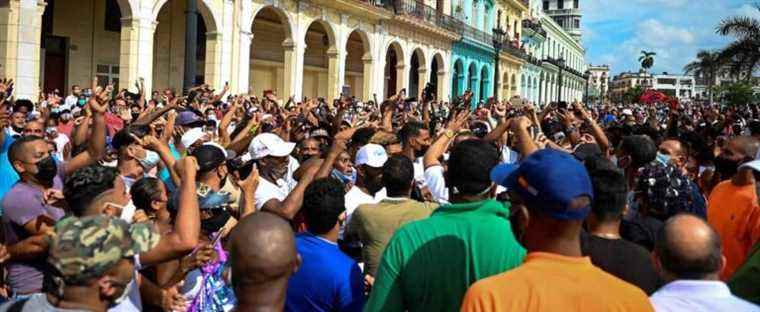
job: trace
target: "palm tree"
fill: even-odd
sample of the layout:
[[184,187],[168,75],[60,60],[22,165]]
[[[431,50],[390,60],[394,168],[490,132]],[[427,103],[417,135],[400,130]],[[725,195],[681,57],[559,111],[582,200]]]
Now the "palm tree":
[[646,71],[651,68],[654,64],[654,57],[656,54],[655,52],[651,52],[643,50],[642,49],[639,59],[638,59],[641,64],[641,68],[645,71]]
[[711,103],[713,100],[713,89],[716,83],[716,79],[719,73],[723,70],[724,62],[720,57],[720,53],[712,51],[703,50],[698,52],[697,59],[684,66],[684,72],[688,75],[693,75],[697,77],[701,77],[706,80],[707,86],[708,97]]
[[[731,72],[740,76],[743,72],[747,80],[751,79],[753,71],[760,65],[760,20],[747,16],[733,16],[725,19],[721,21],[717,28],[717,33],[725,36],[730,35],[737,38],[720,52],[720,58],[724,60],[729,66]],[[756,9],[760,10],[760,4],[756,4]]]

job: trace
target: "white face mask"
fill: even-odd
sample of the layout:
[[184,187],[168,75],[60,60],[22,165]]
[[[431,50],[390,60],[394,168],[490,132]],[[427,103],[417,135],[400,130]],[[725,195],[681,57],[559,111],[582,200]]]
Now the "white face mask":
[[118,298],[113,301],[112,306],[114,306],[118,305],[128,299],[131,291],[134,286],[135,282],[135,281],[134,277],[124,288],[123,292]]
[[106,205],[122,209],[119,218],[129,223],[133,223],[133,218],[136,211],[136,207],[131,199],[130,199],[128,203],[124,206],[111,202],[106,203]]
[[145,150],[146,154],[144,158],[142,159],[138,159],[140,163],[140,165],[145,169],[143,170],[148,171],[152,169],[157,166],[158,162],[160,161],[160,157],[158,153],[155,152],[150,150]]

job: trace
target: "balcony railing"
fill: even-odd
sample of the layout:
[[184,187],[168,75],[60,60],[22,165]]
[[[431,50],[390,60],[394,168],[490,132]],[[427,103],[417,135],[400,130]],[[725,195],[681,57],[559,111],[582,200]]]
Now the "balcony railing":
[[464,38],[466,38],[483,43],[487,45],[492,45],[493,39],[492,35],[486,32],[461,22],[460,21],[462,29],[461,33]]
[[[397,15],[406,15],[414,17],[452,32],[461,33],[463,23],[455,18],[427,5],[421,0],[396,0],[392,2],[394,11]],[[389,2],[392,0],[385,0]]]
[[540,22],[535,22],[529,19],[525,19],[522,21],[522,25],[523,29],[529,29],[535,33],[542,35],[544,37],[548,36],[546,32],[543,28]]

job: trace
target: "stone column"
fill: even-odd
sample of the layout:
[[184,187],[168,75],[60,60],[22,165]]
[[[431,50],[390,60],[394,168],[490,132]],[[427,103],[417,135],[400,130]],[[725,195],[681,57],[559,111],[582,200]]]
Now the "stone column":
[[44,2],[33,0],[10,0],[0,5],[0,77],[13,79],[15,81],[14,92],[15,97],[36,100],[40,91],[42,66],[41,61],[41,18],[46,6]]
[[330,48],[326,54],[328,57],[328,67],[327,71],[328,83],[327,81],[328,89],[327,99],[329,104],[331,104],[333,99],[339,98],[342,89],[345,71],[341,72],[339,64],[341,63],[345,64],[346,52],[340,53],[334,48]]
[[294,42],[287,38],[283,43],[284,53],[284,89],[279,97],[284,99],[292,96],[296,99],[301,99],[303,96],[302,82],[303,84],[303,68],[305,48],[305,43],[301,42]]
[[223,34],[219,32],[206,32],[206,51],[204,79],[204,83],[208,84],[217,90],[221,90],[225,82],[222,77],[222,47],[223,39],[222,41]]
[[154,38],[157,22],[151,19],[143,17],[128,17],[122,19],[121,39],[120,48],[120,59],[119,63],[120,69],[119,81],[122,86],[129,86],[133,84],[142,77],[145,83],[145,92],[151,93],[153,89],[153,54]]
[[427,68],[422,66],[421,65],[418,69],[418,90],[416,90],[418,95],[422,96],[424,88],[429,81],[429,77],[427,73]]
[[372,98],[374,80],[374,75],[373,69],[374,63],[373,58],[367,52],[362,59],[363,64],[362,87],[362,92],[360,97],[362,101],[374,100]]
[[[396,75],[396,88],[397,92],[402,89],[406,89],[408,85],[409,75],[405,65],[403,61],[399,61],[397,56]],[[407,95],[410,94],[409,90],[406,91]]]
[[251,57],[250,52],[253,35],[250,31],[241,30],[236,33],[237,40],[233,40],[232,63],[232,68],[231,75],[233,79],[230,82],[230,89],[232,94],[249,94],[250,90],[250,72],[251,68],[250,59]]
[[436,96],[437,100],[447,99],[451,96],[450,92],[451,81],[447,71],[441,68],[437,73],[437,78],[438,84],[436,87]]

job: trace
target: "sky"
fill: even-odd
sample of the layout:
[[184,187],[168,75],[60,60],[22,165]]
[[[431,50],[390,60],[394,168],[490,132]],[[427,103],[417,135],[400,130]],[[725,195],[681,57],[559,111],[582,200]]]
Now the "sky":
[[720,21],[726,17],[742,15],[760,19],[760,12],[755,7],[755,1],[751,0],[581,0],[583,40],[583,44],[586,49],[586,62],[596,65],[606,64],[611,66],[611,73],[615,74],[625,71],[637,71],[640,66],[638,60],[641,50],[653,51],[657,53],[651,72],[656,73],[664,72],[682,74],[684,65],[695,59],[698,50],[713,50],[723,48],[732,38],[719,35],[715,30]]

